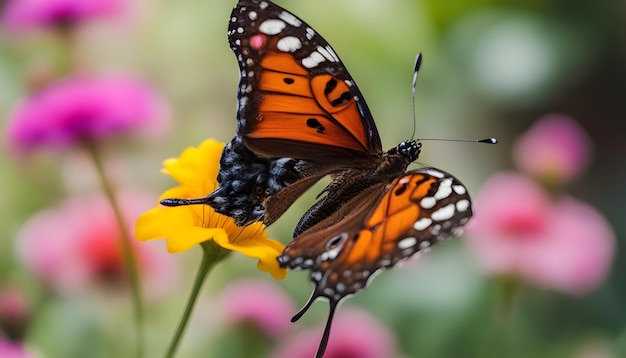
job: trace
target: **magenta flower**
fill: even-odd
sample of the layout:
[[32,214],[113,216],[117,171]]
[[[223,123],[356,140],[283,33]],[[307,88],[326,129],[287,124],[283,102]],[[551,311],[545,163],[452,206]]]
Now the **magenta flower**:
[[30,352],[24,345],[18,342],[14,342],[8,341],[4,339],[0,335],[0,357],[5,358],[32,358],[36,356]]
[[50,26],[65,25],[81,22],[96,18],[119,15],[125,10],[126,1],[122,0],[7,0],[2,9],[2,13],[1,20],[4,27],[14,31],[25,30]]
[[[365,311],[349,309],[337,313],[324,358],[368,358],[391,357],[396,356],[396,343],[389,329]],[[271,356],[275,358],[307,358],[314,357],[318,347],[322,329],[322,328],[306,332],[289,341]]]
[[[57,207],[41,211],[31,218],[18,233],[16,244],[19,258],[29,271],[48,288],[59,293],[74,292],[91,284],[98,284],[105,287],[126,287],[126,278],[118,224],[109,202],[102,196],[70,198]],[[141,244],[133,241],[139,273],[144,282],[148,297],[159,296],[173,288],[172,283],[177,282],[178,269],[171,257],[161,247],[146,243]],[[153,205],[153,199],[146,195],[126,192],[118,197],[128,229],[128,233],[132,235],[132,224],[142,212]]]
[[241,280],[233,283],[228,286],[222,291],[219,305],[225,321],[230,324],[250,323],[257,327],[268,336],[278,337],[286,332],[291,326],[290,319],[294,311],[294,304],[290,297],[276,285],[267,281],[255,280]]
[[467,244],[477,263],[486,274],[494,276],[515,277],[526,282],[546,288],[573,294],[584,294],[595,288],[607,275],[614,255],[615,238],[613,232],[605,219],[592,207],[574,198],[566,197],[553,202],[546,192],[534,182],[526,177],[515,173],[501,173],[494,176],[486,182],[483,189],[474,200],[476,214],[467,231],[468,239]]
[[549,183],[562,183],[576,177],[587,167],[590,157],[590,141],[586,133],[578,123],[569,117],[557,114],[551,114],[540,118],[528,131],[519,138],[513,149],[513,158],[517,166],[521,171],[541,180],[545,180]]
[[63,148],[83,142],[104,140],[110,137],[141,129],[152,134],[163,133],[168,123],[168,110],[162,98],[152,89],[135,78],[124,76],[97,77],[79,76],[53,84],[34,94],[19,104],[12,114],[11,120],[5,133],[9,148],[17,152],[28,152],[39,147]]

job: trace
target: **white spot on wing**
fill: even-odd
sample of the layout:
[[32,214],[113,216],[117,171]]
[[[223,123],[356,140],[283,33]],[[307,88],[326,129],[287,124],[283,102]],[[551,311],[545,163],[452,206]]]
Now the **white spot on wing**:
[[291,36],[287,36],[285,37],[280,39],[277,43],[277,47],[280,51],[285,52],[294,52],[302,47],[302,43],[301,42],[297,37]]
[[284,11],[279,14],[279,18],[283,20],[287,23],[295,27],[299,27],[302,23],[301,21],[292,14],[285,11]]
[[336,62],[335,59],[327,49],[320,46],[318,46],[317,49],[318,52],[324,56],[328,61],[332,62]]
[[263,22],[259,27],[259,31],[267,35],[275,35],[279,33],[286,27],[286,23],[281,20],[275,19],[268,19]]
[[452,193],[452,189],[451,187],[452,183],[452,179],[448,178],[446,178],[440,182],[438,189],[434,196],[435,200],[440,200],[446,198]]
[[314,37],[315,33],[315,31],[309,27],[307,27],[306,32],[306,36],[308,40],[310,40]]
[[326,48],[326,49],[331,56],[333,57],[334,61],[335,62],[339,62],[339,59],[337,55],[334,51],[330,46],[331,45],[327,45]]
[[464,186],[460,185],[455,185],[454,184],[453,189],[458,195],[464,195],[466,192],[466,190]]
[[246,96],[241,96],[239,99],[239,111],[243,109],[246,106],[248,99]]
[[443,221],[448,220],[454,216],[455,210],[455,205],[451,203],[452,204],[450,204],[435,211],[431,214],[431,218],[436,221]]
[[324,56],[319,53],[320,52],[314,51],[308,57],[303,59],[302,61],[302,65],[307,68],[313,68],[315,67],[322,62],[326,61],[325,60]]
[[444,178],[445,174],[432,168],[427,168],[429,169],[424,169],[424,172],[434,177],[440,178]]
[[466,211],[469,207],[470,206],[470,202],[464,198],[456,203],[456,207],[457,211],[462,212]]
[[435,205],[437,201],[434,197],[424,197],[420,202],[421,207],[425,209],[429,209],[435,206]]
[[250,11],[248,14],[249,19],[252,20],[256,20],[257,18],[257,13],[254,11]]
[[418,231],[422,231],[429,227],[432,222],[433,221],[429,218],[425,217],[419,220],[414,223],[413,228]]
[[397,243],[397,247],[400,249],[407,249],[412,247],[416,245],[417,243],[417,239],[414,237],[408,237],[403,239]]

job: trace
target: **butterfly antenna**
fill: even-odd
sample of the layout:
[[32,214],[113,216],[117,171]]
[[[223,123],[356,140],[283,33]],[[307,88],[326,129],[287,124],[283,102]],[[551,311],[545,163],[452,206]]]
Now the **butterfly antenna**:
[[493,144],[497,144],[498,140],[493,137],[489,137],[491,138],[477,139],[454,139],[432,138],[420,138],[419,141],[444,141],[453,142],[478,143]]
[[411,138],[412,139],[414,138],[416,130],[416,106],[415,102],[416,84],[418,74],[422,61],[422,55],[423,54],[419,53],[418,54],[415,61],[414,69],[412,81],[412,94],[413,116],[413,132]]

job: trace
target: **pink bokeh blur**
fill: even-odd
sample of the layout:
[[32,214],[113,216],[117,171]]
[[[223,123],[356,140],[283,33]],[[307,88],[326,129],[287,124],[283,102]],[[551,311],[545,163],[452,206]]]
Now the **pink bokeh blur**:
[[128,0],[7,0],[3,7],[0,20],[4,28],[13,31],[24,31],[38,28],[69,25],[98,18],[111,17],[123,15],[127,7]]
[[[346,309],[338,312],[334,320],[327,348],[324,357],[329,358],[369,358],[392,357],[397,356],[397,345],[391,331],[384,325],[366,311],[354,309]],[[276,358],[309,358],[315,356],[322,334],[323,329],[320,327],[301,334],[289,340],[276,350],[271,357]]]
[[5,358],[34,358],[37,356],[28,350],[21,342],[15,342],[6,340],[0,335],[0,357]]
[[[109,202],[104,196],[95,195],[87,197],[70,197],[56,207],[43,210],[36,214],[23,226],[16,239],[17,255],[24,266],[48,289],[61,294],[69,294],[97,286],[116,289],[129,287],[126,278],[118,225]],[[171,256],[158,243],[139,243],[132,240],[137,260],[140,277],[143,283],[147,298],[157,298],[173,289],[180,275],[179,268]],[[120,194],[118,198],[131,239],[133,224],[138,216],[153,205],[153,198],[145,194],[127,191]]]
[[266,335],[272,337],[279,337],[287,332],[291,326],[290,319],[294,311],[295,306],[293,301],[280,287],[273,283],[266,281],[247,279],[237,281],[224,288],[221,293],[219,306],[225,321],[227,325],[244,324],[251,323],[262,331]]
[[474,199],[475,217],[467,229],[467,244],[480,268],[488,275],[512,277],[546,288],[573,294],[585,294],[597,287],[608,274],[615,251],[615,237],[607,221],[591,206],[577,199],[568,196],[552,199],[546,191],[531,179],[515,172],[503,172],[495,175],[485,182],[482,190]]
[[83,75],[69,78],[53,83],[22,101],[13,111],[5,135],[7,145],[12,152],[22,153],[41,148],[51,149],[67,147],[89,141],[102,141],[114,136],[140,131],[148,135],[159,135],[165,132],[169,123],[169,110],[163,98],[152,88],[135,77],[122,75],[96,76]]
[[513,148],[513,158],[516,165],[521,171],[531,176],[550,183],[560,184],[573,179],[580,175],[583,170],[587,168],[590,159],[591,143],[589,137],[577,122],[568,116],[557,114],[548,114],[538,119],[532,127],[518,138]]

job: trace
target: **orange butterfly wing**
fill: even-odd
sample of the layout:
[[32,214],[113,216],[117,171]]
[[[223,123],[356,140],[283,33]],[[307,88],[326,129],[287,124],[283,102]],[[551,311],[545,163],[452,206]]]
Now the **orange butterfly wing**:
[[334,313],[339,303],[345,298],[365,288],[376,274],[417,253],[423,253],[439,242],[453,236],[459,235],[463,227],[472,216],[471,201],[463,184],[449,174],[432,168],[423,168],[406,173],[388,184],[382,183],[356,196],[342,207],[337,212],[301,234],[288,244],[278,259],[281,266],[293,269],[310,269],[310,279],[314,286],[314,291],[305,306],[293,317],[292,321],[299,319],[317,298],[324,297],[329,300],[330,309],[324,333],[316,357],[321,357],[327,344]]
[[364,193],[346,204],[339,216],[348,215],[334,224],[334,218],[330,217],[301,234],[288,244],[279,260],[282,266],[294,269],[311,269],[311,280],[318,285],[324,284],[317,295],[338,301],[347,295],[363,289],[372,275],[379,270],[391,267],[400,261],[428,248],[449,237],[459,235],[462,227],[468,222],[472,215],[470,198],[464,186],[450,174],[431,168],[423,168],[406,173],[389,184],[370,189],[381,191],[379,195]]
[[315,162],[352,162],[356,159],[365,159],[382,151],[379,135],[369,110],[358,88],[330,45],[308,25],[297,17],[271,2],[240,1],[233,11],[229,25],[229,42],[237,57],[241,73],[238,96],[237,121],[238,135],[243,138],[245,145],[258,155],[269,157],[290,157]]

